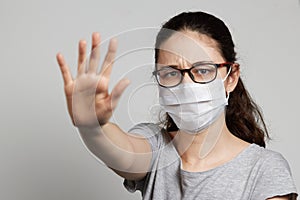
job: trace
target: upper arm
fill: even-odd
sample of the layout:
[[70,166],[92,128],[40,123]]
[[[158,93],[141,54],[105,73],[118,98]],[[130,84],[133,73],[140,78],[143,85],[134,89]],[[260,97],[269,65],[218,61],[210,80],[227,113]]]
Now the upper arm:
[[287,195],[281,196],[277,196],[270,198],[266,199],[269,200],[297,200],[297,196],[299,196],[295,193],[292,193]]
[[289,195],[284,195],[286,196],[279,196],[266,199],[268,200],[290,200]]
[[131,166],[125,170],[119,170],[113,169],[117,174],[124,178],[128,180],[140,180],[144,178],[151,169],[151,166],[154,159],[153,155],[153,151],[155,151],[158,146],[157,134],[161,132],[156,125],[152,124],[139,124],[134,127],[128,131],[128,140],[131,146],[132,156],[133,161]]
[[128,134],[128,141],[130,142],[131,146],[131,150],[130,154],[132,154],[132,158],[133,160],[132,164],[129,168],[120,170],[121,169],[115,169],[111,168],[115,173],[124,178],[130,180],[139,180],[145,177],[150,167],[150,166],[152,155],[150,143],[147,140],[147,139],[141,136],[137,136],[130,134]]

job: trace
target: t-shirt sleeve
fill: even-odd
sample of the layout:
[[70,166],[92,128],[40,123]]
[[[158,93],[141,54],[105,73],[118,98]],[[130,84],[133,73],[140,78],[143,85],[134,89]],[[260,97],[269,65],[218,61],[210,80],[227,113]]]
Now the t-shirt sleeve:
[[148,174],[141,180],[137,181],[124,179],[123,186],[130,192],[134,192],[137,190],[143,191],[144,186],[147,181],[149,175],[152,170],[154,164],[157,157],[159,147],[160,147],[162,142],[161,133],[161,129],[157,124],[149,123],[141,123],[136,125],[128,131],[128,133],[133,134],[135,134],[143,137],[147,139],[151,147],[152,153],[152,155],[150,167]]
[[266,157],[261,168],[261,172],[259,175],[258,180],[253,193],[252,199],[258,199],[263,200],[277,196],[291,195],[292,194],[297,196],[297,191],[294,183],[289,165],[287,161],[280,153],[270,151],[264,156]]

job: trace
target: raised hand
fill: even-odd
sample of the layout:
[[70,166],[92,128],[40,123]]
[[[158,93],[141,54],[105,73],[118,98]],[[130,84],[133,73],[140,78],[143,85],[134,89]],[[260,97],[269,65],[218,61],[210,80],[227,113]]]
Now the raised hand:
[[78,60],[77,75],[75,79],[73,78],[62,54],[60,53],[57,54],[57,60],[60,67],[64,82],[64,89],[67,101],[68,111],[74,125],[78,127],[92,127],[106,124],[112,115],[113,111],[116,107],[119,99],[121,95],[129,83],[128,79],[121,79],[109,94],[108,90],[108,86],[117,48],[117,43],[116,39],[111,39],[109,44],[108,51],[106,55],[100,71],[98,74],[97,70],[100,58],[100,35],[97,33],[93,33],[92,38],[92,50],[88,63],[86,59],[86,41],[82,40],[79,43],[79,53]]

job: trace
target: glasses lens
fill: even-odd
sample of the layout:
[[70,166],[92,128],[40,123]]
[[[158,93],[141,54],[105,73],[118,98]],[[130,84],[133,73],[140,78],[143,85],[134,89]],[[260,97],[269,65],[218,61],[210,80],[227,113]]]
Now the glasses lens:
[[156,77],[160,85],[167,87],[175,86],[175,85],[179,84],[181,80],[181,76],[182,76],[180,71],[175,69],[171,67],[165,67],[156,72]]
[[192,74],[194,78],[195,83],[196,82],[200,82],[204,83],[209,82],[215,79],[217,70],[215,66],[216,65],[210,64],[204,64],[202,63],[201,65],[197,65],[192,68],[191,71]]

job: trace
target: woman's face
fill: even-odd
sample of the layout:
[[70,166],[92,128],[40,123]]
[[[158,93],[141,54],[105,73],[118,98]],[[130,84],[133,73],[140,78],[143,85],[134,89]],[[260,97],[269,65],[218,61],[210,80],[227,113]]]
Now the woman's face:
[[[158,58],[157,68],[158,70],[161,66],[172,65],[176,65],[180,69],[190,68],[192,64],[201,61],[211,62],[217,64],[226,62],[221,55],[220,51],[216,42],[211,38],[207,36],[194,31],[187,30],[187,31],[178,32],[174,32],[171,37],[166,40],[160,47]],[[218,77],[224,78],[227,72],[226,67],[222,67],[218,69]],[[183,82],[193,82],[190,78],[186,72]]]

